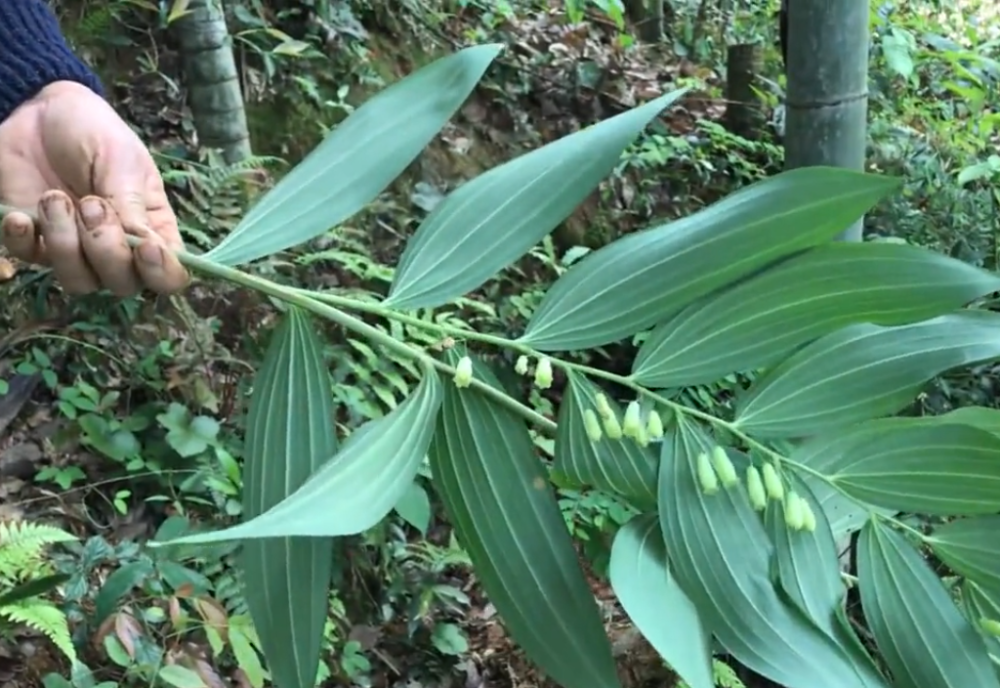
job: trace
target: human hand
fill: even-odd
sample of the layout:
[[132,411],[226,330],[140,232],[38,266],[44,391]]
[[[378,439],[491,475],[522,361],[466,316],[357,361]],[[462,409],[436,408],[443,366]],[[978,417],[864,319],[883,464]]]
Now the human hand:
[[[66,81],[52,83],[0,124],[0,203],[27,210],[38,208],[36,220],[22,212],[9,213],[0,224],[3,243],[14,258],[49,266],[67,293],[82,294],[106,288],[119,297],[134,294],[144,287],[165,294],[185,287],[189,277],[172,250],[182,249],[177,220],[169,204],[160,175],[145,145],[104,99],[81,84]],[[141,242],[134,250],[126,244],[125,234],[141,237]]]

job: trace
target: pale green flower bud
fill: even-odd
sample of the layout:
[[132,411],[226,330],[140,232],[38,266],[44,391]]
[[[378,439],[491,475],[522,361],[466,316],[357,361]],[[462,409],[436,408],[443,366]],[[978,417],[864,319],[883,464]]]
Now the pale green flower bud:
[[720,446],[715,446],[712,451],[711,456],[711,461],[716,472],[723,487],[728,488],[738,483],[739,479],[734,465],[724,448]]
[[802,507],[804,520],[803,527],[807,532],[814,532],[817,527],[817,521],[816,516],[808,500],[800,498],[800,502]]
[[529,361],[527,355],[520,355],[517,359],[515,365],[515,372],[519,375],[526,375],[528,371],[529,367]]
[[623,435],[623,431],[617,417],[613,412],[611,414],[602,418],[603,426],[604,431],[609,439],[616,440],[621,439]]
[[983,617],[979,619],[979,625],[983,632],[989,635],[1000,637],[1000,621]]
[[546,358],[540,358],[536,367],[534,379],[534,384],[540,389],[547,389],[552,386],[553,378],[553,371],[550,359]]
[[711,461],[707,452],[701,452],[697,457],[696,461],[697,477],[703,492],[708,496],[719,491],[719,481]]
[[763,465],[763,481],[767,494],[772,500],[779,501],[783,500],[785,494],[783,482],[773,464],[768,462]]
[[601,440],[603,436],[601,425],[596,413],[591,409],[585,409],[583,417],[585,430],[587,435],[591,442],[597,442]]
[[632,401],[627,405],[623,420],[623,433],[625,437],[637,438],[642,429],[640,411],[640,407],[638,401]]
[[596,408],[598,415],[602,418],[607,418],[613,415],[614,413],[606,396],[602,393],[598,393],[595,398]]
[[662,419],[659,413],[655,409],[651,411],[647,420],[646,431],[649,437],[655,440],[663,439],[664,433],[664,428]]
[[467,356],[463,356],[459,361],[455,369],[454,380],[456,387],[463,388],[470,386],[473,377],[473,364],[471,358]]
[[762,511],[766,508],[767,500],[766,492],[758,469],[754,465],[750,465],[747,470],[746,478],[748,495],[751,506],[756,511]]
[[784,518],[787,526],[792,530],[798,531],[803,529],[805,524],[804,522],[803,503],[800,497],[794,491],[790,491],[785,498],[784,505]]

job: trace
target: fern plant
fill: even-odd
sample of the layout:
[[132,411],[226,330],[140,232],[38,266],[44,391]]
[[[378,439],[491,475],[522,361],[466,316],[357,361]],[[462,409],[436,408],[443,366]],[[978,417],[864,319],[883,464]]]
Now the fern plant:
[[66,615],[54,603],[40,596],[63,578],[57,575],[45,555],[46,545],[75,539],[72,535],[54,526],[20,521],[0,523],[0,631],[9,632],[11,625],[25,625],[45,635],[64,654],[72,661],[76,662],[76,653],[72,642]]

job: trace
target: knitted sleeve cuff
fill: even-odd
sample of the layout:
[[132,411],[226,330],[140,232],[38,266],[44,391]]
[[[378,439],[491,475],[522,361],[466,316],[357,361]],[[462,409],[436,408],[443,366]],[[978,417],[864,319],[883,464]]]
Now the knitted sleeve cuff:
[[62,34],[56,17],[43,0],[0,0],[0,122],[4,121],[19,106],[36,95],[42,88],[56,81],[72,81],[86,86],[103,96],[104,92],[98,77],[71,51]]

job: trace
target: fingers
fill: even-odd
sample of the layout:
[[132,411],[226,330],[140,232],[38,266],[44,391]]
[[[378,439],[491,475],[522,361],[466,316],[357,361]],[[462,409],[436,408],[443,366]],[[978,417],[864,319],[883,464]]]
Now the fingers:
[[41,248],[35,229],[35,225],[31,217],[24,213],[17,212],[5,216],[0,224],[0,229],[4,246],[12,256],[24,261],[37,263],[42,261]]
[[128,296],[138,292],[141,285],[139,275],[134,265],[132,253],[125,240],[125,234],[118,216],[112,207],[102,199],[93,196],[82,199],[80,206],[80,217],[83,230],[80,237],[83,253],[101,284],[117,296]]
[[56,277],[68,293],[75,294],[89,293],[98,289],[100,285],[97,274],[88,264],[81,247],[80,227],[72,200],[62,191],[49,191],[43,195],[39,204],[40,226],[46,261],[51,265]]

